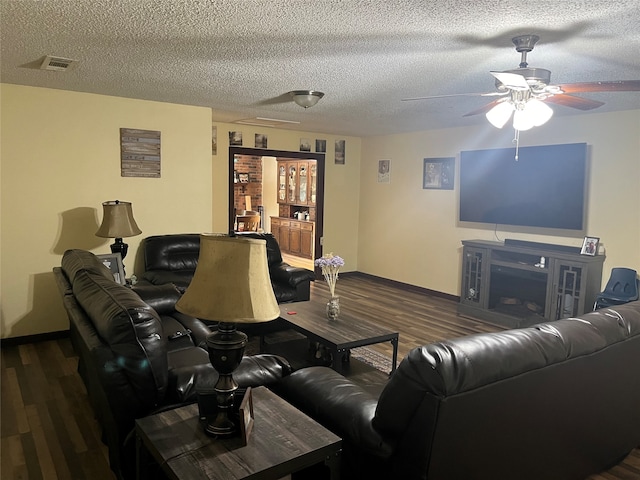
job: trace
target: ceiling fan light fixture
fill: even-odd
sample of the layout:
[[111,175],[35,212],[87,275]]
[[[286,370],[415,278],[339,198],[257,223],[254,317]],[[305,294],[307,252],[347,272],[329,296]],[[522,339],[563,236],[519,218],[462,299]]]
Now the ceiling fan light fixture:
[[491,124],[497,128],[502,128],[507,122],[510,118],[515,109],[513,103],[509,101],[503,101],[494,106],[491,110],[488,111],[485,115],[487,119]]
[[543,102],[539,100],[534,98],[529,100],[525,106],[524,112],[531,120],[534,126],[540,126],[544,124],[552,117],[554,112],[553,109]]
[[312,90],[294,90],[289,93],[293,99],[296,104],[306,109],[313,106],[317,104],[320,99],[324,96],[323,92]]
[[525,131],[531,129],[534,125],[531,117],[523,110],[515,110],[513,117],[513,128],[518,131]]

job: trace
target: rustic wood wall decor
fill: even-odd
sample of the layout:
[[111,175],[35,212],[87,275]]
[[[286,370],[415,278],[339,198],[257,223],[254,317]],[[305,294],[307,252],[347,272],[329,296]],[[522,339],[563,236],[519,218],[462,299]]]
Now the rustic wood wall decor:
[[120,128],[121,146],[121,177],[136,177],[161,178],[161,135],[160,131],[153,131],[136,129]]

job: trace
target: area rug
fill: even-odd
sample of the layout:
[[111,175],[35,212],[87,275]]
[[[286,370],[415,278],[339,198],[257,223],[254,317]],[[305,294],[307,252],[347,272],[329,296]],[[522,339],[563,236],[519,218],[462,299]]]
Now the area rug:
[[385,373],[391,373],[392,361],[390,357],[380,353],[373,349],[368,347],[359,347],[351,350],[351,358],[356,359],[372,367]]

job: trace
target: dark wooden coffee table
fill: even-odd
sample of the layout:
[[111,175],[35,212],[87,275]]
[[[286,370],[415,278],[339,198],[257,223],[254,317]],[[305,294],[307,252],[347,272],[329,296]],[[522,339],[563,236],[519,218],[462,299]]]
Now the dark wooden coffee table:
[[253,389],[254,423],[247,444],[243,445],[241,438],[219,439],[206,435],[198,413],[197,403],[136,420],[136,432],[138,459],[137,479],[146,478],[146,470],[140,466],[145,464],[145,457],[150,453],[169,478],[174,480],[197,479],[206,480],[267,479],[278,479],[307,467],[323,462],[329,467],[331,479],[339,480],[339,457],[341,449],[341,439],[263,386]]
[[306,336],[309,340],[323,344],[330,352],[332,356],[332,368],[341,373],[343,366],[343,360],[348,361],[350,349],[390,341],[393,347],[392,366],[390,374],[396,369],[399,333],[384,329],[375,324],[375,320],[362,312],[350,307],[347,302],[341,299],[341,312],[338,320],[328,320],[326,314],[326,304],[329,299],[315,294],[309,301],[280,304],[280,317],[286,321],[290,327]]

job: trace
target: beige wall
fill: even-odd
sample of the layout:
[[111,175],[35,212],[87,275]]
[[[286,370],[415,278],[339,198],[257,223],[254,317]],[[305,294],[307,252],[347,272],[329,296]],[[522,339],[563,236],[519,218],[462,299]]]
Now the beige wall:
[[[128,275],[142,272],[139,244],[146,236],[165,233],[226,231],[228,219],[228,130],[241,130],[245,137],[245,147],[253,147],[254,133],[267,133],[270,149],[298,151],[300,138],[327,138],[326,179],[330,187],[325,206],[326,215],[336,219],[325,226],[325,245],[348,258],[347,268],[355,270],[357,253],[357,206],[360,165],[360,139],[218,123],[218,155],[211,155],[211,109],[56,90],[1,84],[1,148],[0,247],[1,337],[6,338],[66,330],[68,324],[51,270],[60,264],[61,255],[67,248],[84,248],[99,253],[109,253],[111,240],[94,236],[102,217],[101,202],[115,199],[131,201],[142,235],[124,240],[129,244],[129,253],[125,261]],[[162,178],[158,179],[120,177],[120,150],[119,129],[124,127],[161,131]],[[345,165],[334,165],[333,144],[337,138],[346,138],[347,160]],[[356,214],[346,218],[340,213],[346,208]]]
[[[514,131],[500,131],[487,124],[477,127],[436,130],[389,136],[366,138],[363,142],[360,200],[358,263],[359,271],[459,296],[460,285],[461,239],[481,239],[494,240],[494,226],[463,227],[457,223],[459,153],[463,150],[510,147]],[[586,235],[600,237],[606,249],[607,258],[604,266],[603,283],[608,279],[611,267],[624,266],[640,270],[640,110],[553,118],[547,125],[521,133],[521,146],[585,142],[589,145],[590,177],[588,188],[588,213]],[[453,191],[422,189],[423,159],[430,157],[456,157],[456,183]],[[575,246],[582,245],[583,234],[549,230],[500,227],[496,234],[499,239],[509,238]],[[387,184],[377,183],[377,162],[382,159],[391,159],[391,182]]]
[[[212,225],[211,112],[205,108],[1,84],[1,142],[1,262],[2,294],[1,317],[2,337],[13,337],[69,329],[51,270],[60,263],[61,254],[68,248],[83,248],[99,253],[109,253],[112,240],[97,238],[94,234],[102,217],[102,201],[117,199],[131,201],[136,219],[143,234],[125,240],[131,248],[125,262],[128,274],[133,273],[138,244],[146,235],[190,231],[211,231]],[[161,159],[162,177],[158,179],[120,177],[120,148],[119,131],[121,127],[161,131]]]

